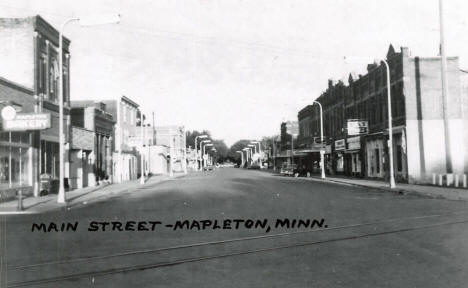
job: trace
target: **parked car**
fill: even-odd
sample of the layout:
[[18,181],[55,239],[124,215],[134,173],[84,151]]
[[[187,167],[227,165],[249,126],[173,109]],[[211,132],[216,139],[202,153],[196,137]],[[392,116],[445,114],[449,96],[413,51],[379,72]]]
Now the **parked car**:
[[295,164],[286,164],[288,165],[283,165],[280,171],[280,174],[286,176],[293,176],[294,174],[294,170],[297,169],[297,165]]
[[311,173],[311,171],[307,168],[304,166],[300,166],[302,167],[296,167],[293,171],[293,176],[296,177],[300,177],[298,176],[305,177],[310,177]]
[[260,166],[258,164],[254,164],[250,166],[249,165],[248,169],[256,169],[254,170],[260,169]]

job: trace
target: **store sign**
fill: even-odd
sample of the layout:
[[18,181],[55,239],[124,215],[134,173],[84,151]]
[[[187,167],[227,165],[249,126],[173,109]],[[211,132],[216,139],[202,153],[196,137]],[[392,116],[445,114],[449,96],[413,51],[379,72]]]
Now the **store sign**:
[[335,143],[335,151],[345,150],[345,140],[343,139],[339,140],[336,140]]
[[360,141],[360,137],[358,136],[356,137],[352,137],[347,139],[348,146],[347,150],[359,150],[361,148]]
[[291,134],[289,135],[297,136],[299,134],[299,130],[298,123],[296,122],[287,122],[286,125],[286,133]]
[[18,131],[37,130],[41,130],[51,128],[51,117],[50,113],[17,113],[15,117],[11,119],[4,119],[3,124],[3,129],[6,131]]
[[5,106],[1,111],[1,115],[4,120],[13,120],[16,116],[16,111],[14,107],[12,106]]
[[347,131],[348,135],[357,135],[368,134],[368,121],[354,120],[348,120],[347,125]]

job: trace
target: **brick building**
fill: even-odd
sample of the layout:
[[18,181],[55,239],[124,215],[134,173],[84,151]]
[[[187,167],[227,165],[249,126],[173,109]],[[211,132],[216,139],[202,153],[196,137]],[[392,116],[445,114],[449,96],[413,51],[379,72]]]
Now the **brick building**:
[[[0,131],[0,202],[15,197],[17,189],[21,188],[24,195],[32,194],[33,190],[34,176],[33,171],[33,161],[32,132],[8,132]],[[12,82],[0,77],[0,112],[6,105],[15,107],[18,111],[25,112],[33,112],[33,105],[28,105],[29,101],[33,96],[33,91],[16,83]],[[0,117],[0,128],[3,126],[2,117]]]
[[[386,56],[390,68],[393,135],[394,167],[397,182],[426,183],[431,182],[432,174],[463,174],[467,169],[465,151],[468,146],[462,132],[466,123],[466,114],[462,113],[463,95],[460,88],[460,73],[457,56],[447,58],[449,90],[448,121],[444,123],[440,64],[440,57],[412,57],[406,47],[396,53],[391,45]],[[388,131],[386,72],[385,65],[368,64],[366,74],[357,76],[350,74],[347,85],[341,81],[335,82],[330,80],[326,91],[315,100],[323,105],[326,160],[327,172],[374,178],[388,179],[388,149],[387,145]],[[319,145],[313,146],[320,134],[320,123],[318,106],[307,106],[299,112],[298,117],[300,128],[299,144],[303,149],[314,148],[301,161],[310,167],[318,157]],[[346,124],[351,120],[359,120],[368,122],[368,132],[364,135],[349,135]],[[447,139],[445,137],[447,126],[449,131]]]
[[[59,34],[57,30],[39,16],[23,18],[0,18],[0,40],[2,44],[0,48],[0,76],[22,87],[21,91],[27,91],[25,97],[18,98],[22,105],[23,111],[49,113],[51,117],[51,129],[33,132],[31,136],[31,159],[32,163],[31,172],[34,195],[39,195],[39,178],[41,174],[47,174],[57,180],[59,176],[59,122],[58,83],[59,73],[58,60]],[[63,72],[64,86],[63,84],[65,142],[69,144],[70,110],[69,102],[70,96],[70,86],[69,76],[70,58],[69,49],[70,41],[64,36],[63,41]],[[65,153],[65,178],[68,178],[68,153]],[[66,145],[66,149],[70,146]]]
[[274,164],[273,164],[275,169],[280,169],[284,165],[294,163],[296,163],[295,159],[299,157],[298,151],[294,151],[294,157],[292,151],[297,149],[298,145],[296,132],[299,128],[298,121],[287,121],[281,123],[280,128],[280,136],[273,143],[273,154],[272,156]]
[[[82,147],[88,148],[88,145],[82,145],[71,150],[71,155],[74,159],[81,154],[81,159],[86,162],[92,163],[92,169],[93,179],[87,179],[88,185],[93,185],[106,180],[110,179],[113,173],[112,168],[112,153],[113,145],[114,121],[112,115],[106,111],[106,104],[102,102],[88,101],[71,101],[71,123],[73,128],[83,128],[81,129],[75,129],[75,133],[80,133],[84,129],[88,130],[93,132],[93,136],[90,140],[91,150],[87,149],[83,151]],[[74,140],[80,142],[80,138],[73,137]],[[73,140],[71,144],[75,144]]]

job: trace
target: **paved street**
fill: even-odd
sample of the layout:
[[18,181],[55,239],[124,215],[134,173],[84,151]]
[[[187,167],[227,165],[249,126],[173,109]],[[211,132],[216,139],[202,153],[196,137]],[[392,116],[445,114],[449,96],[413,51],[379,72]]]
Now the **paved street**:
[[[31,287],[465,287],[468,282],[468,202],[403,195],[381,191],[302,178],[288,178],[261,171],[225,168],[206,173],[193,173],[178,179],[136,188],[107,201],[75,206],[70,209],[35,215],[2,216],[2,264],[1,287],[22,287],[27,284]],[[231,229],[213,229],[212,225],[203,230],[165,227],[179,220],[218,220],[221,224],[224,219],[260,220],[267,219],[270,231],[260,227],[248,229],[242,223],[237,230],[232,222]],[[160,221],[153,231],[111,231],[111,223],[105,231],[88,232],[91,221],[109,222],[145,221],[146,228],[151,228],[149,221]],[[61,222],[79,222],[77,231],[57,232],[31,231],[33,223]],[[277,219],[325,219],[322,227],[294,228],[274,227]]]

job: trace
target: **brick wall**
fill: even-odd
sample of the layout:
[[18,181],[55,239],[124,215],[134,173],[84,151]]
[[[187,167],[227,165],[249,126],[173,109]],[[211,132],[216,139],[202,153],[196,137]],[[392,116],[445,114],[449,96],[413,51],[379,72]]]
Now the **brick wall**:
[[78,127],[72,126],[71,131],[72,131],[71,136],[71,149],[88,150],[94,150],[94,136],[95,136],[93,131],[88,130]]

